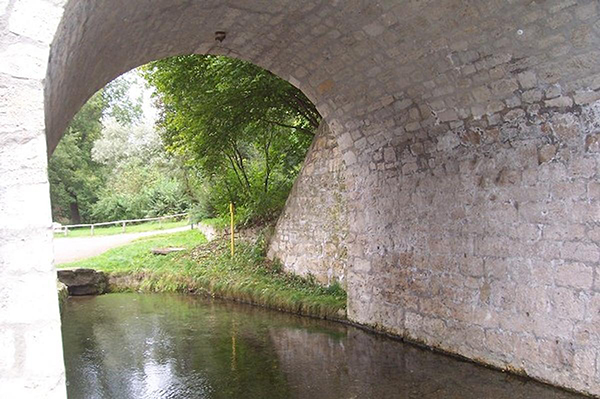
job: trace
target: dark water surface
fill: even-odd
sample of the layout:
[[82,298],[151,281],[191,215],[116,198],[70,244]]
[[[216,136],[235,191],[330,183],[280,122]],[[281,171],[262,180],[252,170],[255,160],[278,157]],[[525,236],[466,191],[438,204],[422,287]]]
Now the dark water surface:
[[189,296],[169,295],[111,294],[97,297],[69,298],[63,313],[63,335],[69,399],[190,398],[239,398],[248,399],[295,398],[326,399],[341,398],[472,398],[511,399],[528,398],[561,399],[581,397],[424,350],[347,326],[270,311],[255,307]]

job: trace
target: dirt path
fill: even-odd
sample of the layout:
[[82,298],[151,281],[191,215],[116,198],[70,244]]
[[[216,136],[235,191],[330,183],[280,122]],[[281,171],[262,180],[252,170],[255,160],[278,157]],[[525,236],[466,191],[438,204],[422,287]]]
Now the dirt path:
[[126,244],[138,238],[168,233],[172,233],[189,230],[191,226],[184,226],[176,228],[144,232],[92,237],[63,238],[55,239],[54,243],[55,265],[67,263],[87,258],[98,255],[112,248]]

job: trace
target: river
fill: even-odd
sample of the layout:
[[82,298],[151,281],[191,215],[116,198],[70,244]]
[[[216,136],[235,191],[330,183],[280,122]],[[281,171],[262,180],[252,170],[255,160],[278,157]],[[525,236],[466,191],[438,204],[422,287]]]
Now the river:
[[525,398],[568,399],[583,398],[544,385],[462,361],[341,324],[291,315],[246,305],[192,296],[157,294],[111,294],[95,297],[73,297],[68,299],[63,310],[63,337],[69,399],[208,398],[272,399],[283,398],[336,399],[364,398],[515,399]]

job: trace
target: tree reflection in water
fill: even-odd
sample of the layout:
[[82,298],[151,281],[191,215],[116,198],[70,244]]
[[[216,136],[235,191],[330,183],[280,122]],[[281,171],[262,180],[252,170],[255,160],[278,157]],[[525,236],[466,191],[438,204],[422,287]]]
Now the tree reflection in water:
[[169,295],[112,294],[104,296],[85,298],[70,298],[63,313],[63,335],[69,399],[120,398],[215,398],[273,399],[280,398],[462,398],[514,399],[542,397],[548,399],[578,398],[579,396],[427,351],[347,326],[280,313],[249,306],[189,296]]

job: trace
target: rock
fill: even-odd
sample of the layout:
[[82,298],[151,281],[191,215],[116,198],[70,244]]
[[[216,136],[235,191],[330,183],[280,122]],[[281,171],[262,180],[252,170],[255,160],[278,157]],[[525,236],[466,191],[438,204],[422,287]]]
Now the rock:
[[538,162],[540,165],[547,162],[551,161],[555,156],[557,152],[558,148],[556,145],[546,144],[548,145],[543,145],[538,151]]
[[61,269],[57,271],[59,281],[66,285],[69,293],[69,295],[75,296],[88,295],[99,295],[107,292],[108,282],[106,275],[102,272],[91,269],[78,268],[80,269]]
[[61,282],[57,280],[57,287],[59,302],[60,309],[62,312],[63,307],[68,296],[69,295],[67,286]]
[[152,254],[157,255],[166,255],[170,253],[176,252],[180,252],[185,250],[185,248],[178,248],[171,247],[167,248],[155,248],[151,250]]
[[226,234],[223,229],[218,229],[215,227],[211,225],[201,222],[200,221],[197,225],[197,229],[202,233],[209,242],[214,240],[225,235]]

